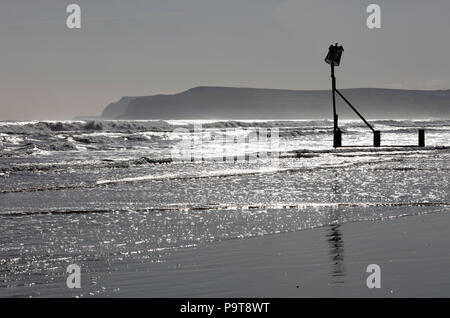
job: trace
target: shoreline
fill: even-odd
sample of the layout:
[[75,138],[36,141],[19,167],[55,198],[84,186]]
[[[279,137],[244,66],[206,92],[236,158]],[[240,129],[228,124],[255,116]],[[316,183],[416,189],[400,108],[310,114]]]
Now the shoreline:
[[[107,260],[94,261],[95,272],[81,272],[81,289],[67,289],[65,268],[58,269],[59,278],[47,284],[22,285],[18,287],[0,289],[0,297],[128,297],[177,298],[267,298],[352,297],[364,298],[377,297],[450,297],[450,209],[445,206],[428,213],[383,220],[361,221],[330,225],[311,229],[239,239],[226,240],[193,247],[180,248],[164,254],[162,262],[125,259],[113,264],[116,270],[110,270]],[[366,271],[369,264],[378,264],[381,269],[381,289],[369,289],[365,283],[369,275]]]
[[[141,264],[129,271],[111,273],[107,285],[112,283],[111,288],[121,288],[116,292],[98,296],[127,297],[397,297],[450,297],[450,248],[450,216],[448,208],[441,212],[384,221],[369,221],[330,225],[325,227],[301,231],[213,243],[209,245],[177,251],[167,258],[166,262],[149,266]],[[381,268],[381,289],[369,289],[366,285],[368,264],[378,264]]]

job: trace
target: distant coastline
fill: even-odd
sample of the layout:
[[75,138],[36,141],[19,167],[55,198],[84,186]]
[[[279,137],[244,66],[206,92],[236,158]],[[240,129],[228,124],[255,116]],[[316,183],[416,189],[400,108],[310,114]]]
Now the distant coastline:
[[[306,119],[329,118],[331,111],[331,95],[330,90],[292,90],[224,87],[212,87],[204,86],[192,88],[178,94],[166,95],[140,96],[139,97],[125,96],[118,101],[108,105],[99,117],[90,116],[78,118],[103,119],[215,119],[221,120],[232,119]],[[341,90],[367,118],[411,119],[416,118],[438,119],[450,118],[450,90],[442,90],[432,91],[368,88],[356,88]],[[354,113],[338,99],[338,113],[341,119],[350,119],[355,118]]]

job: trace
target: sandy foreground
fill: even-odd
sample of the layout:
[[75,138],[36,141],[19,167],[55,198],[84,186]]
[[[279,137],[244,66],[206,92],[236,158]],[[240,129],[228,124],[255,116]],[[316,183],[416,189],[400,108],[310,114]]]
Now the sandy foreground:
[[[69,289],[66,285],[67,274],[63,272],[53,283],[0,289],[0,297],[181,297],[185,298],[198,297],[420,297],[450,297],[450,209],[444,207],[433,213],[379,221],[336,224],[314,229],[242,239],[235,239],[173,251],[164,257],[164,262],[155,263],[144,261],[123,260],[114,271],[108,271],[101,261],[97,273],[81,272],[81,289]],[[366,270],[371,263],[381,266],[381,289],[369,289],[365,282],[370,275]]]
[[[303,231],[215,243],[206,246],[181,250],[169,256],[166,262],[157,264],[128,264],[128,269],[110,274],[104,284],[108,290],[115,288],[113,294],[107,291],[98,296],[131,297],[450,297],[450,214],[446,211],[427,215],[400,218],[387,221],[350,223]],[[366,284],[367,276],[366,269],[369,264],[378,264],[381,268],[381,289],[369,289]]]

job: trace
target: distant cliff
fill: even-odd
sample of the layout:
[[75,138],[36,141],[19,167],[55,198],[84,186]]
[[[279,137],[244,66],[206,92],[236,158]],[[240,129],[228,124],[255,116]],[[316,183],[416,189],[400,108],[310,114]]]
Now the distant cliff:
[[[119,102],[108,105],[102,114],[102,118],[114,119],[316,119],[332,117],[331,90],[319,90],[311,91],[245,88],[217,87],[196,87],[180,93],[171,95],[159,95],[140,97],[123,97]],[[450,90],[428,91],[365,88],[339,90],[356,106],[360,112],[368,118],[406,119],[411,118],[450,118]],[[336,95],[338,112],[341,118],[357,118],[347,105]]]
[[106,107],[101,115],[101,118],[106,119],[114,119],[118,118],[124,114],[126,110],[128,105],[135,97],[123,97],[117,102],[111,103]]

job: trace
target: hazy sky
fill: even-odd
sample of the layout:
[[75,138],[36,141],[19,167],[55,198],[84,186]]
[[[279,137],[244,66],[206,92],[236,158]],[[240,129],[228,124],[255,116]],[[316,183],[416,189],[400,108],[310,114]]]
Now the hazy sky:
[[[329,70],[323,59],[330,44],[339,41],[345,49],[341,66],[337,69],[338,87],[378,87],[420,89],[450,89],[450,1],[446,0],[248,0],[42,0],[0,0],[0,119],[69,119],[76,115],[95,115],[100,113],[107,104],[125,95],[131,96],[178,92],[195,86],[206,85],[298,89],[328,89],[330,85]],[[71,3],[80,4],[82,12],[82,27],[79,31],[66,28],[66,6]],[[371,30],[366,27],[366,8],[371,2],[381,5],[381,29]]]

